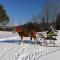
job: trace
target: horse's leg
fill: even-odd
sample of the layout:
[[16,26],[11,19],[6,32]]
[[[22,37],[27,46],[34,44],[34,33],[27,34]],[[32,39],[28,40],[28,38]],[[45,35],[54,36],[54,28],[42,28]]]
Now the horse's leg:
[[21,36],[21,43],[23,40],[23,36]]
[[36,35],[34,38],[35,43],[36,45]]
[[[21,36],[20,32],[19,31],[18,34],[20,38]],[[21,43],[20,39],[19,42]],[[22,39],[21,38],[21,40],[22,40]]]
[[32,36],[30,36],[30,39],[32,43]]

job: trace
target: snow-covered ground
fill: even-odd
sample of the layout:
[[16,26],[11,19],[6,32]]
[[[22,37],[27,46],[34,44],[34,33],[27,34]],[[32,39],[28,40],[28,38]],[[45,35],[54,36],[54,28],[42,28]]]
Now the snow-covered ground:
[[[0,31],[0,60],[60,60],[60,47],[45,47],[41,46],[37,44],[34,45],[33,42],[31,45],[30,38],[28,37],[24,37],[24,42],[21,43],[21,45],[19,39],[20,41],[20,36],[19,38],[18,33],[12,34],[12,32]],[[60,46],[60,31],[58,31],[57,42],[56,40],[56,45],[59,45]]]

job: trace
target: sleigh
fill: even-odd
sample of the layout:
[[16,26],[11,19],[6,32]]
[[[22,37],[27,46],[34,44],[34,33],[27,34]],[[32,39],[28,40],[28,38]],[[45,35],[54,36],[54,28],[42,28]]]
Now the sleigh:
[[37,38],[36,36],[37,42],[38,44],[42,46],[44,46],[55,47],[56,46],[55,42],[57,39],[56,40],[57,32],[53,32],[55,33],[51,35],[53,36],[49,37],[48,37],[46,32],[46,37],[44,34],[40,33],[39,32]]

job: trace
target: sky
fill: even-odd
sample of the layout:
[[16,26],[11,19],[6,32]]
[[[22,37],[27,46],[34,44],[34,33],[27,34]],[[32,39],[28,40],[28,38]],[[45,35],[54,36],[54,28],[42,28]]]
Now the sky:
[[7,13],[11,20],[12,20],[13,24],[19,25],[23,24],[27,22],[31,19],[33,15],[36,15],[41,14],[41,11],[43,7],[45,0],[0,0],[0,5],[1,3],[4,7]]

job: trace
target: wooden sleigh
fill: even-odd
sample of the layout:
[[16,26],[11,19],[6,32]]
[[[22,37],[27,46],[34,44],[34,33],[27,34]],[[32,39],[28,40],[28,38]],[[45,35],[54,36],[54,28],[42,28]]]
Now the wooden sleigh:
[[[53,33],[55,34],[52,34],[52,37],[51,37],[46,36],[45,38],[44,34],[40,33],[38,33],[38,36],[36,38],[39,44],[39,45],[43,46],[52,47],[59,47],[57,46],[56,46],[55,42],[57,39],[56,38],[57,34]],[[42,42],[40,41],[43,40]],[[39,41],[39,39],[40,39],[40,40]]]

